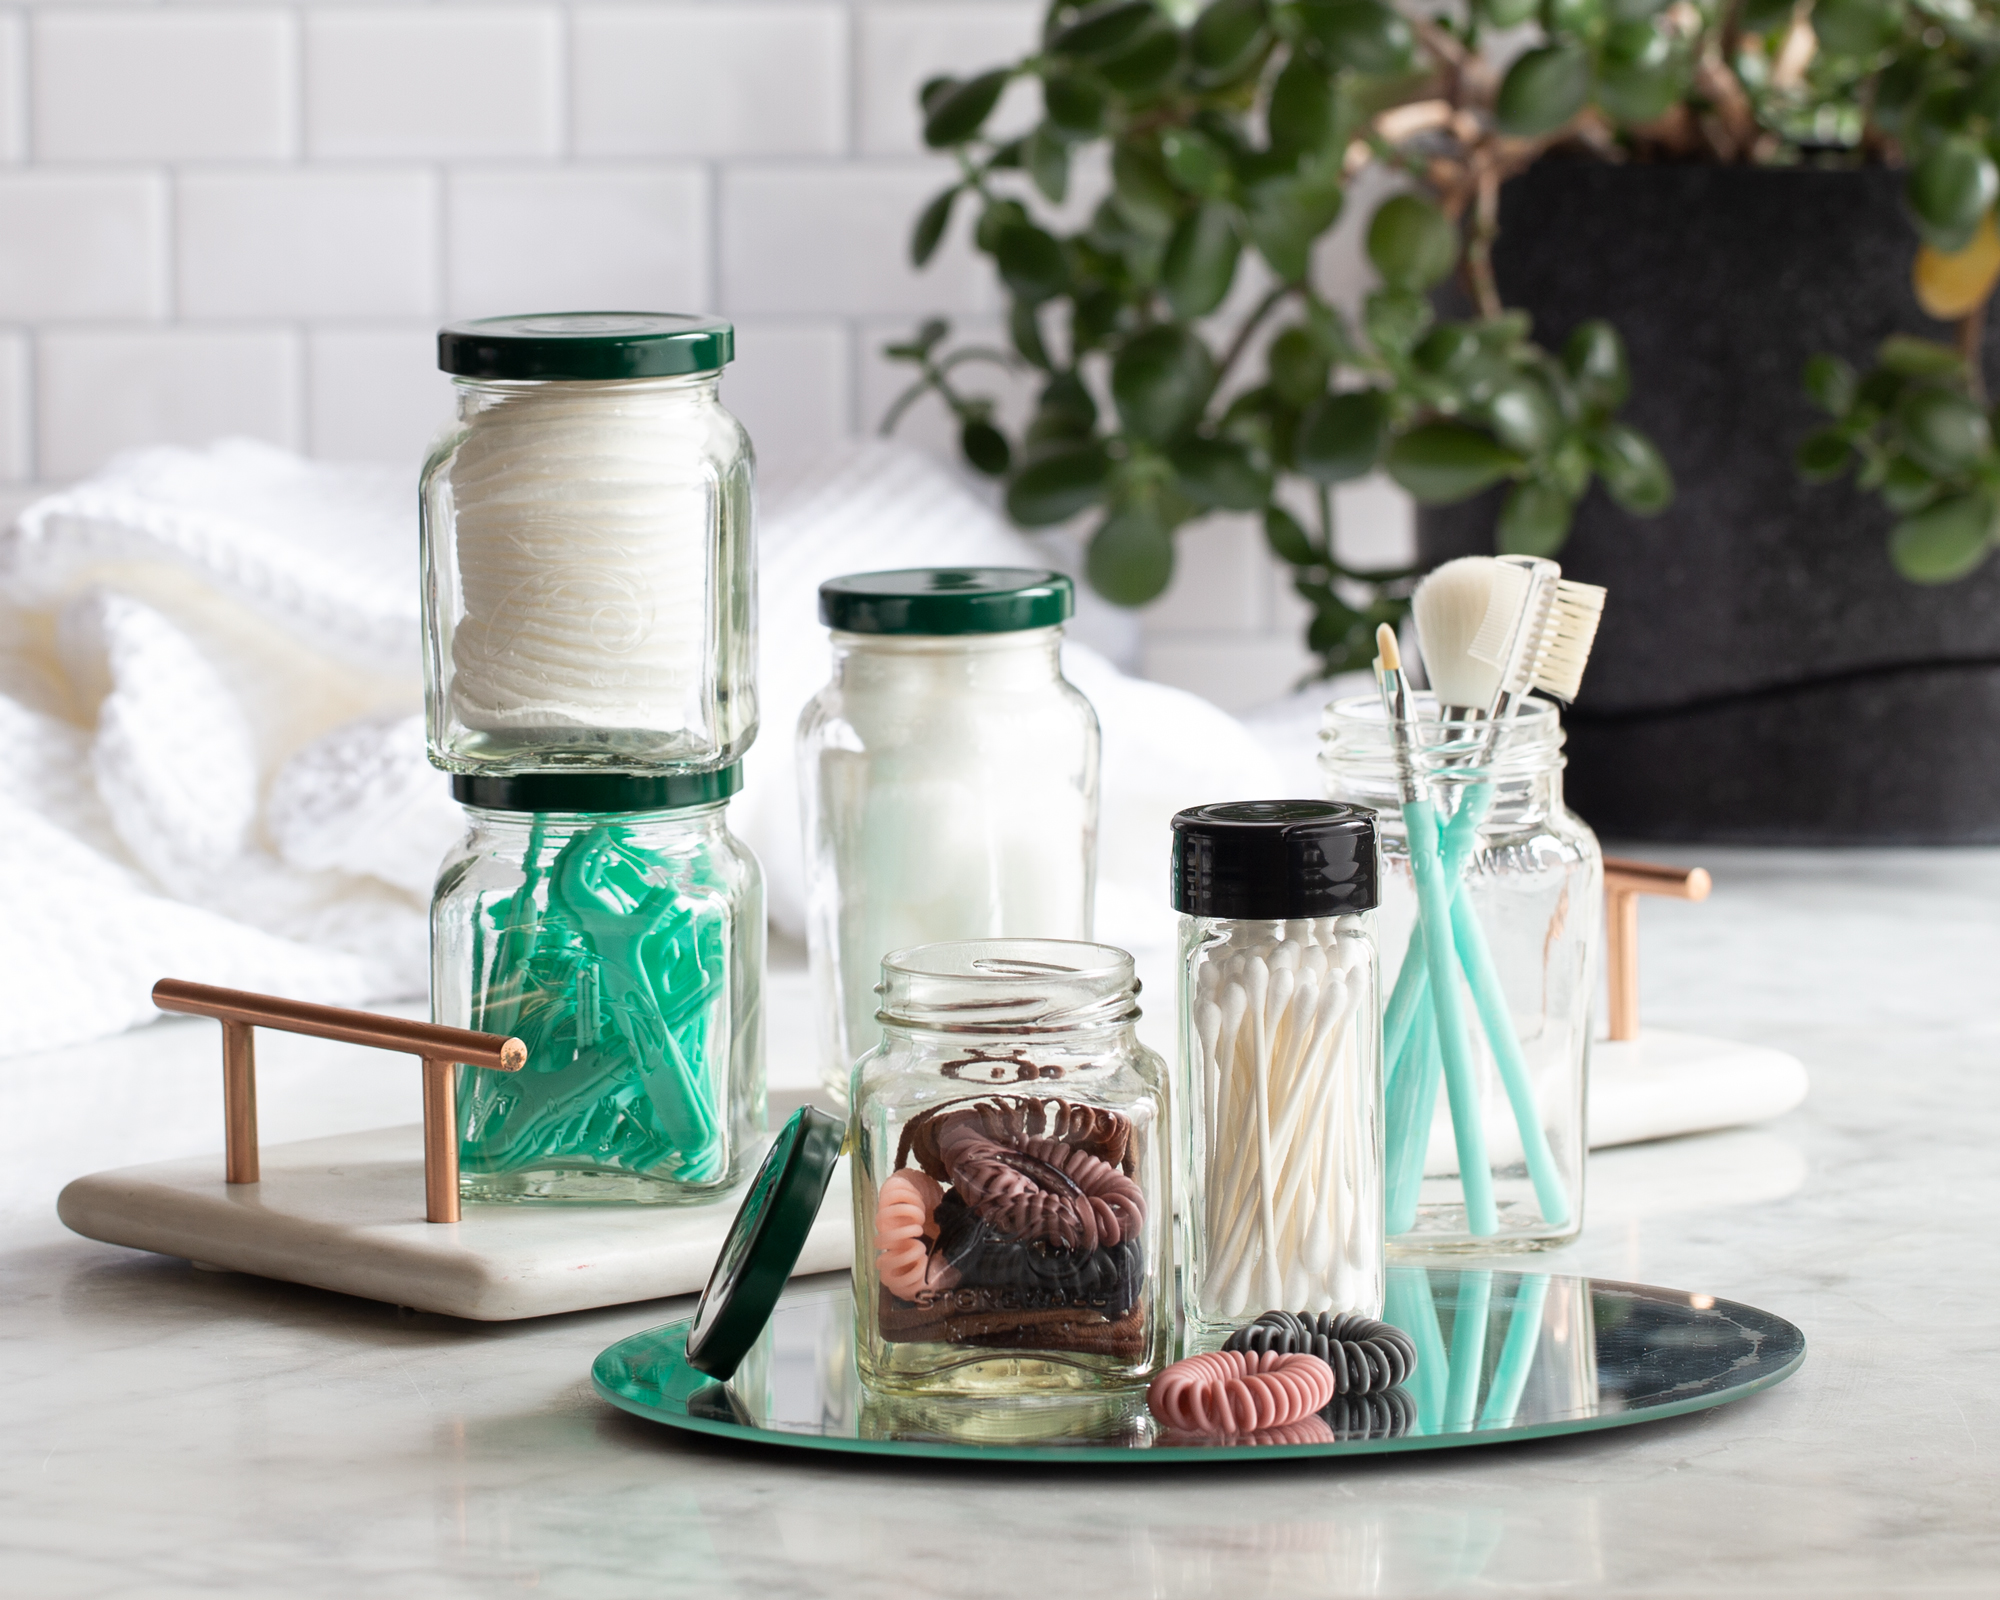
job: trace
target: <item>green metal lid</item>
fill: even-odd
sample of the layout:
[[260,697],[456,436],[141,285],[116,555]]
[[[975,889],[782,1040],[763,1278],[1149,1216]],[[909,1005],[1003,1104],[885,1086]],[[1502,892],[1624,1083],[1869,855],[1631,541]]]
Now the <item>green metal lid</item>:
[[509,380],[598,380],[667,377],[719,371],[733,356],[733,325],[725,320],[694,315],[642,312],[569,312],[487,318],[447,325],[438,334],[438,365],[445,372],[467,377]]
[[1048,570],[992,567],[984,568],[923,568],[854,574],[829,580],[819,587],[819,617],[823,623],[839,631],[887,635],[956,635],[1003,633],[1060,625],[1074,613],[1073,585],[1066,575]]
[[813,1106],[802,1106],[789,1118],[751,1184],[719,1254],[710,1279],[700,1299],[685,1342],[688,1364],[720,1381],[731,1376],[766,1325],[800,1255],[824,1199],[845,1141],[845,1124]]
[[582,771],[562,771],[496,775],[452,774],[452,797],[460,803],[483,809],[520,812],[609,813],[676,809],[719,803],[739,791],[742,782],[740,762],[719,769],[687,773],[647,774]]

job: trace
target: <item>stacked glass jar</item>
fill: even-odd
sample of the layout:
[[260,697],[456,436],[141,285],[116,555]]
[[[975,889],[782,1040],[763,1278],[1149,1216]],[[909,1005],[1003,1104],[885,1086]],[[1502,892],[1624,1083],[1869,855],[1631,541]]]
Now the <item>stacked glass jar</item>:
[[734,341],[728,322],[662,314],[601,313],[497,318],[452,325],[439,334],[439,365],[454,377],[458,413],[433,446],[421,483],[427,721],[431,762],[450,773],[470,831],[442,868],[432,906],[433,1020],[521,1037],[530,1049],[525,1071],[506,1078],[460,1069],[461,1194],[468,1200],[698,1202],[735,1183],[765,1123],[759,1002],[765,942],[761,875],[753,855],[729,834],[724,810],[757,727],[750,441],[716,393]]

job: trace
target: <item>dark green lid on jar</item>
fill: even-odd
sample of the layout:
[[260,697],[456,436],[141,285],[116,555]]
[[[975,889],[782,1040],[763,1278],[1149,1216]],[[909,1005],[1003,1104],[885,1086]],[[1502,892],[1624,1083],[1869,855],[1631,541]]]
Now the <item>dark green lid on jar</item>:
[[713,804],[727,799],[741,788],[741,764],[733,763],[720,769],[688,773],[642,774],[582,771],[552,771],[496,775],[454,774],[451,781],[453,798],[460,803],[482,809],[531,813],[614,813],[676,809]]
[[733,358],[733,324],[723,319],[687,314],[607,311],[557,313],[486,318],[447,325],[438,334],[438,365],[443,371],[459,376],[504,380],[606,380],[680,376],[718,371]]
[[947,635],[992,634],[1059,626],[1074,613],[1072,580],[1058,572],[1036,569],[985,567],[981,568],[919,568],[857,574],[831,579],[819,587],[820,622],[838,631],[883,635]]

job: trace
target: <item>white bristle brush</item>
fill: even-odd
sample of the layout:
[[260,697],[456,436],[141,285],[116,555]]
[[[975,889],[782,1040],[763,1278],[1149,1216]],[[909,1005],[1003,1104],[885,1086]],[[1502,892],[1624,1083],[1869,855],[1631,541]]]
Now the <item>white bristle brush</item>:
[[1601,616],[1605,593],[1601,587],[1562,579],[1558,564],[1537,557],[1473,557],[1445,563],[1419,584],[1413,603],[1419,637],[1433,689],[1445,713],[1502,715],[1533,689],[1567,702],[1576,696]]

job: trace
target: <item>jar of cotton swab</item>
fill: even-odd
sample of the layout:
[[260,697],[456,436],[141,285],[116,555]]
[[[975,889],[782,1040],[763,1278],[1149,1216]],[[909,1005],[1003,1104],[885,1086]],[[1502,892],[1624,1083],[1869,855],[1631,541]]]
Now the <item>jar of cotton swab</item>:
[[1376,949],[1377,843],[1374,813],[1356,807],[1303,800],[1212,804],[1183,811],[1173,819],[1175,908],[1181,913],[1181,1071],[1174,1110],[1178,1127],[1180,1260],[1189,1345],[1210,1345],[1269,1309],[1380,1313],[1384,1283],[1380,1045]]
[[1583,1222],[1585,1089],[1602,864],[1596,836],[1562,802],[1563,732],[1557,703],[1575,695],[1603,601],[1603,590],[1563,581],[1553,561],[1481,557],[1446,564],[1419,586],[1414,605],[1431,692],[1409,690],[1391,637],[1378,664],[1382,695],[1335,701],[1325,712],[1320,760],[1329,799],[1379,810],[1382,869],[1381,935],[1388,989],[1383,1028],[1386,1231],[1394,1251],[1548,1248],[1574,1239]]

